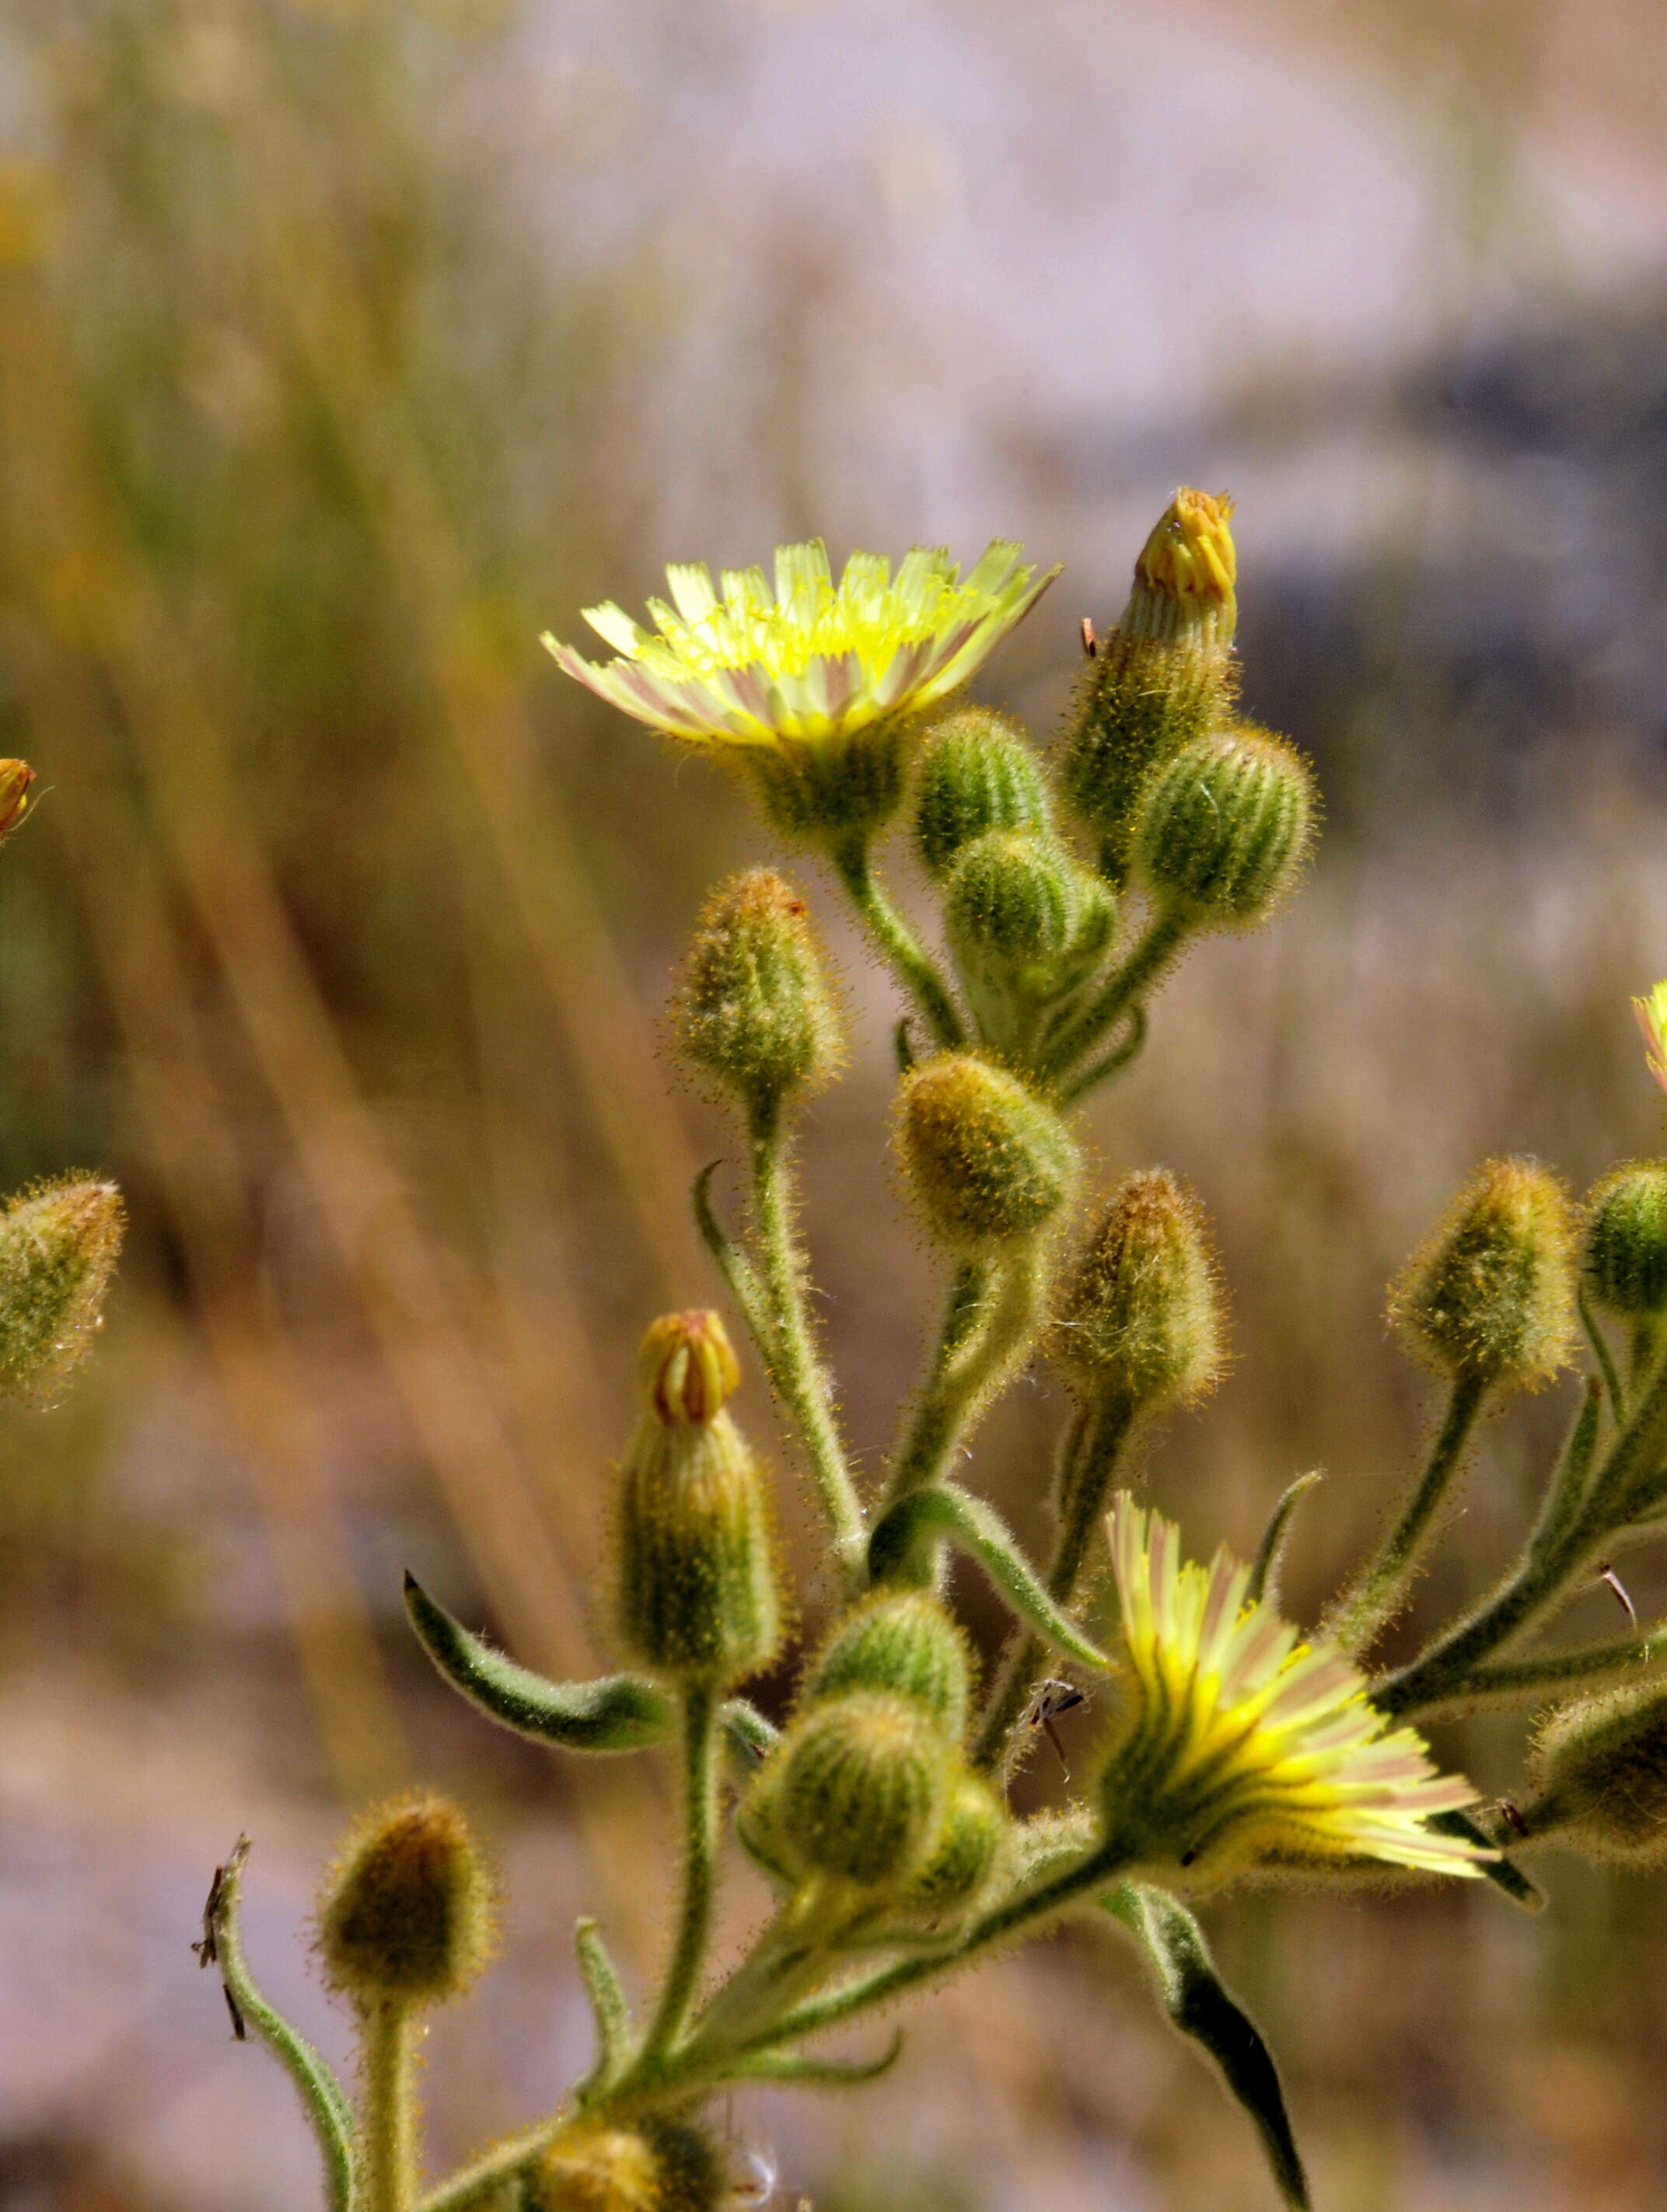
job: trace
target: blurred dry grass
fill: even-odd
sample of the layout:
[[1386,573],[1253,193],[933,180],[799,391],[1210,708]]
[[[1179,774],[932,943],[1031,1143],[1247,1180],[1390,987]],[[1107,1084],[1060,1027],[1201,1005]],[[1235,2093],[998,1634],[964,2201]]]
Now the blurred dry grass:
[[[234,2195],[282,2202],[307,2180],[278,2086],[254,2087],[221,2053],[192,2100],[173,2094],[219,2030],[182,1971],[198,1872],[255,1813],[269,1856],[272,1956],[299,1912],[298,1875],[344,1802],[420,1767],[482,1800],[503,1831],[524,1942],[496,1994],[449,2032],[446,2093],[435,2116],[460,2149],[542,2094],[576,2060],[566,1929],[580,1903],[604,1902],[640,1960],[662,1900],[633,1875],[655,1832],[655,1785],[636,1762],[572,1778],[455,1716],[400,1636],[397,1570],[407,1559],[524,1657],[578,1670],[599,1655],[595,1597],[605,1466],[620,1435],[630,1345],[654,1306],[710,1294],[685,1218],[691,1164],[727,1139],[654,1057],[657,1007],[678,937],[710,875],[757,848],[738,802],[592,714],[542,665],[533,640],[600,586],[627,591],[688,547],[666,534],[703,480],[657,477],[669,447],[715,449],[707,481],[733,468],[707,532],[860,520],[862,475],[825,435],[819,334],[847,295],[848,246],[810,222],[759,246],[768,299],[746,361],[663,388],[654,372],[699,321],[665,255],[562,222],[567,171],[553,162],[551,206],[529,212],[491,167],[502,75],[524,57],[517,15],[365,0],[59,0],[17,11],[3,41],[14,126],[0,167],[0,749],[33,758],[44,801],[0,868],[1,1164],[8,1179],[80,1156],[118,1173],[137,1219],[123,1298],[80,1395],[50,1423],[0,1425],[0,1924],[84,1981],[73,1930],[96,1925],[107,1988],[150,1993],[119,2036],[49,1972],[26,2001],[33,2034],[0,2028],[21,2132],[0,2148],[0,2204],[208,2205],[228,2201],[212,2144],[234,2114]],[[1254,697],[1257,647],[1334,782],[1340,830],[1300,902],[1265,939],[1202,950],[1166,1002],[1148,1058],[1094,1127],[1107,1174],[1161,1158],[1196,1182],[1220,1229],[1240,1364],[1226,1389],[1154,1453],[1153,1484],[1202,1535],[1250,1539],[1293,1471],[1326,1467],[1303,1532],[1293,1595],[1315,1601],[1384,1508],[1427,1393],[1386,1344],[1381,1284],[1451,1183],[1480,1153],[1532,1148],[1581,1181],[1659,1139],[1623,996],[1663,965],[1667,890],[1658,858],[1660,794],[1635,733],[1594,714],[1551,756],[1463,751],[1468,688],[1451,635],[1475,643],[1499,578],[1434,543],[1456,483],[1449,454],[1399,450],[1381,535],[1348,622],[1305,623],[1317,587],[1287,550],[1247,649]],[[1222,1919],[1223,1948],[1285,2048],[1324,2191],[1335,2212],[1645,2212],[1667,2170],[1652,2080],[1664,2043],[1650,1997],[1661,1934],[1654,1891],[1573,1875],[1558,1882],[1559,1917],[1515,1923],[1492,1899],[1260,1902]],[[869,2111],[812,2126],[771,2107],[794,2182],[824,2207],[1221,2203],[1263,2200],[1234,2118],[1153,2022],[1126,1971],[1074,1942],[1007,1966],[923,2025],[908,2070]],[[864,1049],[806,1135],[806,1200],[858,1439],[870,1450],[907,1381],[931,1274],[885,1184],[885,998],[853,969]],[[1268,11],[1296,39],[1358,40],[1376,67],[1436,75],[1493,122],[1452,161],[1465,251],[1441,268],[1462,326],[1468,292],[1518,211],[1511,138],[1539,102],[1630,112],[1625,59],[1554,69],[1570,11]],[[1491,1430],[1464,1519],[1426,1592],[1433,1607],[1473,1586],[1508,1543],[1558,1411],[1548,1397]],[[1068,443],[1018,440],[1008,454],[1019,527],[1048,554],[1099,527],[1070,468]],[[1028,1383],[989,1426],[980,1477],[1022,1522],[1056,1413],[1050,1384]],[[746,31],[742,13],[643,8],[631,31],[671,82]],[[999,678],[1045,726],[1067,672],[1070,608],[1018,641]],[[1250,469],[1298,441],[1287,367],[1232,399]],[[1620,326],[1645,414],[1657,325]],[[1511,1771],[1508,1731],[1462,1747],[1493,1784]],[[1618,449],[1645,484],[1662,465],[1659,428]],[[1166,459],[1117,496],[1131,514],[1168,491]],[[1643,602],[1646,674],[1660,676],[1659,588]],[[1604,513],[1617,568],[1650,552]]]

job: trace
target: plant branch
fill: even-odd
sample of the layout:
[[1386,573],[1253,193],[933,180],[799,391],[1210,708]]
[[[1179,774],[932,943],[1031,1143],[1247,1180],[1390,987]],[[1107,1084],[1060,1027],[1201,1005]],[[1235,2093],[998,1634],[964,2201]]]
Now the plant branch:
[[683,1705],[684,1843],[683,1900],[677,1937],[659,2002],[637,2066],[648,2070],[673,2045],[686,2021],[695,1996],[709,1939],[715,1898],[718,1842],[718,1692],[709,1682],[692,1682],[684,1686]]
[[1019,1251],[989,1269],[962,1263],[952,1285],[940,1334],[891,1456],[885,1496],[887,1505],[941,1479],[968,1427],[1002,1382],[1031,1338],[1039,1304],[1041,1263],[1033,1248]]
[[939,1043],[952,1048],[965,1042],[965,1026],[949,989],[935,963],[890,899],[873,871],[871,841],[865,833],[847,837],[833,848],[831,858],[842,882],[875,945],[916,1005]]
[[1067,1020],[1041,1059],[1039,1073],[1048,1077],[1063,1079],[1082,1055],[1092,1050],[1124,1010],[1141,998],[1177,954],[1188,933],[1187,923],[1171,909],[1154,915],[1129,954],[1080,1012]]

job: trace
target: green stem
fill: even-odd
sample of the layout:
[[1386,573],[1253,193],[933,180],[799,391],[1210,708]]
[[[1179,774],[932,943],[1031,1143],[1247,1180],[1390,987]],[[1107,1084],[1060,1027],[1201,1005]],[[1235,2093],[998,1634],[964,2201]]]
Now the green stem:
[[989,1270],[963,1263],[952,1285],[940,1338],[891,1458],[885,1498],[888,1505],[940,1480],[968,1427],[1029,1341],[1040,1297],[1040,1263],[1034,1248],[1014,1253]]
[[779,1109],[755,1109],[749,1130],[752,1209],[766,1328],[754,1337],[772,1385],[788,1407],[796,1425],[839,1562],[849,1583],[861,1581],[866,1536],[863,1516],[839,1433],[829,1373],[818,1352],[805,1294],[805,1267],[794,1236]]
[[[1079,1411],[1063,1438],[1057,1478],[1057,1534],[1045,1581],[1049,1595],[1065,1607],[1076,1596],[1095,1525],[1133,1430],[1135,1407],[1121,1395]],[[1038,1636],[1021,1631],[1011,1639],[970,1755],[974,1766],[983,1771],[1007,1771],[1017,1752],[1019,1727],[1047,1671],[1049,1650]]]
[[965,1027],[947,986],[934,961],[891,901],[873,870],[871,842],[866,834],[853,834],[834,847],[830,856],[841,880],[876,946],[916,1004],[940,1044],[954,1048],[965,1042]]
[[1577,1292],[1577,1307],[1581,1325],[1598,1365],[1607,1391],[1613,1419],[1619,1424],[1625,1417],[1624,1394],[1609,1343],[1591,1309],[1583,1285]]
[[1445,1417],[1421,1476],[1387,1540],[1332,1612],[1325,1632],[1348,1651],[1367,1649],[1401,1607],[1414,1569],[1431,1533],[1438,1512],[1463,1458],[1488,1389],[1487,1379],[1462,1372],[1453,1382]]
[[1144,1048],[1150,1024],[1144,1006],[1137,1004],[1129,1010],[1130,1018],[1127,1033],[1117,1043],[1064,1084],[1058,1094],[1061,1105],[1071,1105],[1132,1063]]
[[635,2071],[653,2075],[662,2056],[672,2049],[685,2024],[694,2000],[710,1935],[715,1887],[719,1818],[718,1711],[721,1694],[710,1682],[691,1682],[684,1687],[683,1706],[684,1832],[683,1900],[678,1934],[658,2005]]
[[1188,923],[1171,908],[1158,914],[1150,921],[1125,962],[1115,970],[1086,1007],[1063,1026],[1042,1060],[1040,1073],[1056,1078],[1065,1077],[1080,1056],[1092,1048],[1113,1022],[1150,987],[1177,955],[1188,933]]
[[1423,1699],[1417,1710],[1427,1713],[1434,1704],[1474,1706],[1538,1700],[1569,1689],[1586,1689],[1632,1674],[1640,1668],[1667,1660],[1667,1621],[1658,1622],[1649,1634],[1617,1639],[1587,1647],[1482,1665],[1451,1681],[1441,1698]]
[[413,2072],[411,2036],[414,2015],[410,2003],[392,1999],[365,2003],[361,2011],[363,2098],[361,2142],[363,2212],[411,2212],[417,2200],[417,2106]]

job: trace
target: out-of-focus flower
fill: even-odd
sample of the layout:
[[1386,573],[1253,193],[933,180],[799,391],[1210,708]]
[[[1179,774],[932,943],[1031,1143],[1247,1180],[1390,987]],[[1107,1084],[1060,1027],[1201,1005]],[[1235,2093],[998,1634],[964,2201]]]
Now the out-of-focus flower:
[[944,548],[914,548],[893,575],[886,556],[854,552],[836,585],[822,540],[777,548],[774,591],[761,568],[722,571],[721,598],[704,563],[672,564],[666,571],[672,605],[652,599],[647,606],[659,635],[645,629],[613,602],[584,611],[586,619],[620,657],[599,666],[547,634],[543,641],[563,671],[636,719],[689,742],[757,747],[849,735],[883,718],[924,708],[968,680],[1059,571],[1037,577],[1015,543],[996,539],[964,580]]
[[21,819],[29,803],[29,792],[36,779],[36,771],[27,763],[20,759],[0,760],[0,837],[9,831]]
[[1646,1044],[1647,1066],[1658,1084],[1667,1092],[1667,980],[1658,981],[1647,996],[1634,997],[1632,1003]]
[[1477,1793],[1461,1778],[1440,1775],[1415,1731],[1390,1724],[1368,1701],[1366,1679],[1335,1645],[1309,1644],[1269,1605],[1248,1600],[1249,1570],[1220,1550],[1208,1568],[1183,1559],[1175,1524],[1139,1508],[1120,1493],[1107,1521],[1130,1679],[1131,1712],[1102,1784],[1108,1833],[1139,1857],[1181,1864],[1212,1876],[1272,1861],[1310,1864],[1366,1856],[1442,1874],[1475,1875],[1492,1853],[1428,1829],[1427,1819],[1474,1803]]

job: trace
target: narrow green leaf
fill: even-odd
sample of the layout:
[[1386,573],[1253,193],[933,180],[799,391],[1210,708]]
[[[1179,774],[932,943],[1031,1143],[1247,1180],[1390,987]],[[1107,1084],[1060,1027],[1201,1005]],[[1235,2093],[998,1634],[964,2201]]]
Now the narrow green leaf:
[[1277,1607],[1280,1570],[1295,1509],[1305,1494],[1323,1480],[1317,1470],[1295,1479],[1281,1494],[1266,1526],[1252,1565],[1246,1595],[1249,1602],[1265,1601]]
[[691,1205],[697,1230],[733,1298],[755,1342],[763,1349],[773,1344],[774,1334],[763,1288],[754,1266],[719,1221],[710,1197],[710,1180],[723,1162],[716,1159],[700,1170],[691,1187]]
[[575,1936],[575,1951],[581,1975],[592,2006],[597,2033],[597,2058],[581,2093],[593,2093],[610,2081],[629,2049],[630,2039],[630,2010],[618,1978],[594,1918],[582,1917],[576,1924]]
[[[1479,1865],[1478,1871],[1523,1908],[1536,1914],[1544,1909],[1547,1901],[1543,1893],[1507,1858],[1500,1856]],[[1496,1849],[1494,1839],[1466,1814],[1461,1811],[1430,1816],[1425,1824],[1436,1832],[1460,1838],[1489,1850]]]
[[871,1535],[868,1557],[872,1578],[878,1584],[903,1571],[922,1541],[933,1536],[945,1536],[977,1561],[1012,1610],[1051,1646],[1087,1667],[1104,1671],[1110,1666],[1108,1657],[1089,1640],[1049,1595],[1025,1559],[1014,1536],[992,1507],[946,1482],[927,1486],[905,1495],[884,1516]]
[[1276,2185],[1291,2212],[1309,2212],[1312,2200],[1290,2124],[1277,2069],[1259,2030],[1220,1981],[1202,1929],[1191,1913],[1167,1892],[1147,1883],[1124,1882],[1104,1896],[1102,1904],[1134,1936],[1147,1960],[1171,2022],[1178,2033],[1199,2044],[1218,2065],[1228,2089],[1257,2128]]
[[857,2087],[880,2078],[893,2067],[903,2046],[903,2035],[897,2030],[882,2054],[873,2060],[852,2062],[818,2058],[794,2052],[768,2051],[748,2054],[732,2071],[727,2069],[725,2078],[757,2081],[806,2087]]
[[467,1631],[425,1593],[409,1573],[405,1581],[407,1609],[418,1638],[439,1672],[470,1702],[491,1719],[519,1734],[572,1750],[623,1753],[657,1743],[672,1734],[675,1717],[673,1704],[659,1686],[644,1678],[622,1674],[571,1683],[555,1683],[512,1661]]
[[218,1967],[235,2039],[244,2040],[249,2026],[256,2030],[286,2069],[301,2099],[325,2164],[329,2212],[352,2212],[356,2196],[352,2121],[348,2100],[331,2069],[316,2049],[267,2002],[254,1982],[243,1956],[239,1917],[241,1875],[251,1846],[247,1836],[240,1836],[223,1866],[217,1868],[204,1911],[203,1939],[194,1947],[201,1966]]

